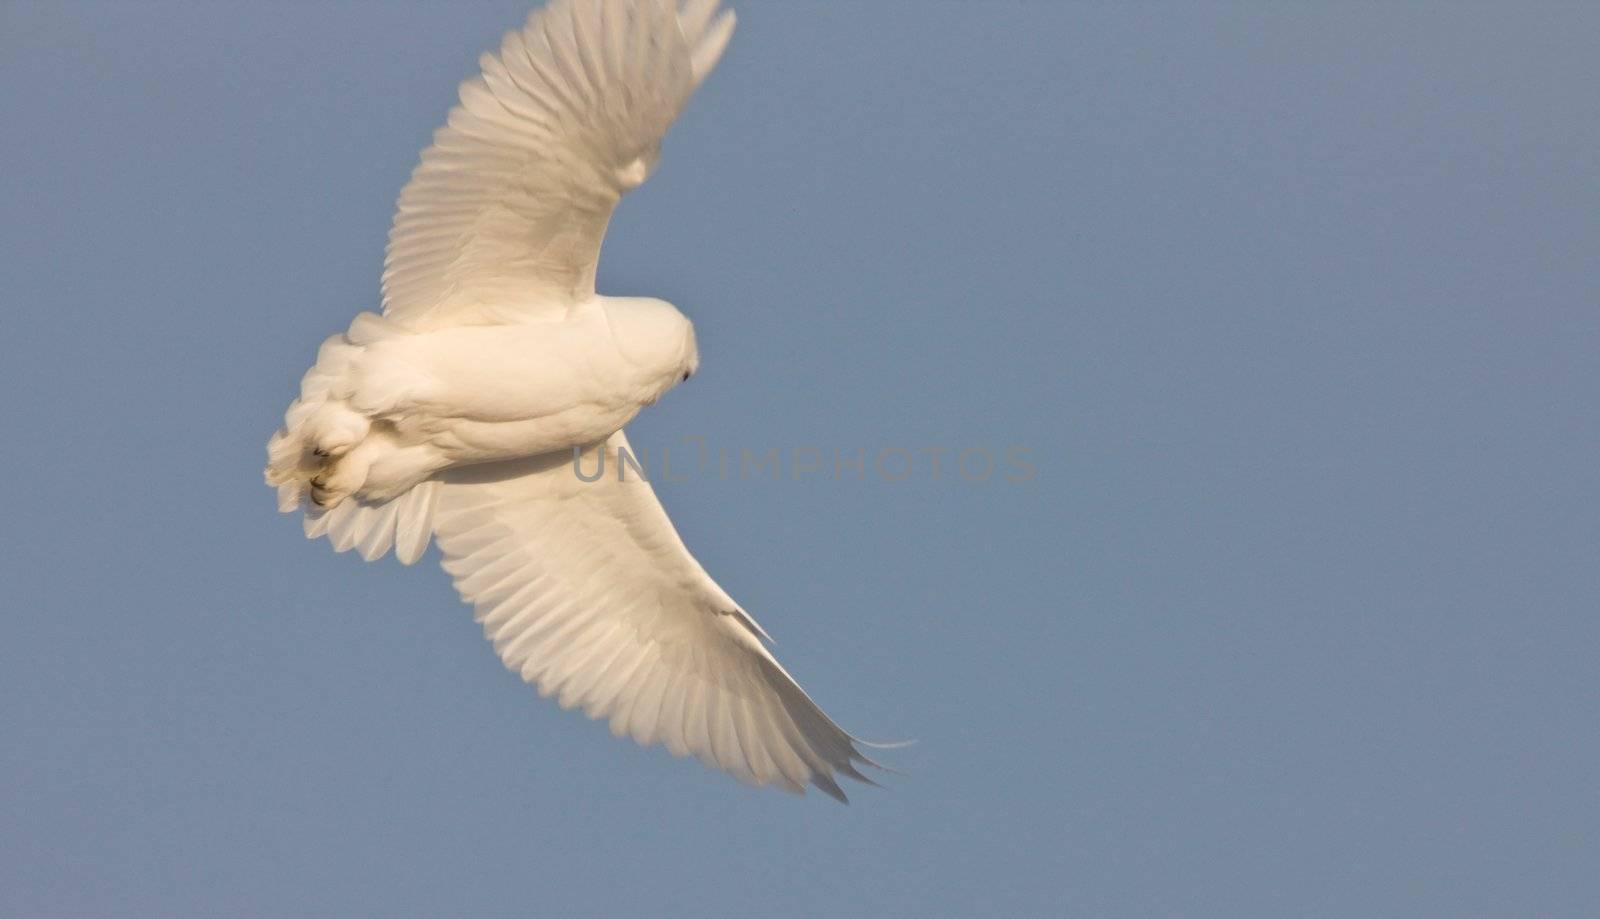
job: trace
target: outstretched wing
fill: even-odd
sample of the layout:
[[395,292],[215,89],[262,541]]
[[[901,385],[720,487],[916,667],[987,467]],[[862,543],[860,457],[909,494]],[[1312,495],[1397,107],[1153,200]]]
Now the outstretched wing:
[[[836,773],[867,782],[854,763],[868,763],[853,738],[826,716],[762,645],[760,627],[709,577],[684,546],[648,483],[632,472],[620,477],[617,452],[628,443],[620,430],[607,441],[605,473],[593,482],[582,481],[568,454],[462,468],[445,474],[434,524],[445,567],[506,665],[566,708],[580,707],[593,719],[609,719],[612,732],[644,745],[663,744],[675,755],[691,755],[752,785],[773,784],[800,793],[808,783],[843,801]],[[599,457],[590,451],[580,468],[591,476]]]
[[720,58],[735,24],[731,10],[716,16],[715,0],[555,0],[506,36],[498,54],[483,54],[480,75],[461,84],[460,98],[402,192],[390,234],[383,279],[384,313],[414,328],[501,322],[564,308],[593,294],[595,270],[604,231],[618,199],[647,178],[657,161],[661,139],[696,88]]

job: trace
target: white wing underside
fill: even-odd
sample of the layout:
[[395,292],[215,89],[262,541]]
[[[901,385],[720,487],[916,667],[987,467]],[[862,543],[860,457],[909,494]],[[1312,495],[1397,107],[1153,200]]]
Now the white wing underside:
[[695,89],[718,61],[735,25],[731,10],[714,17],[718,0],[555,0],[506,36],[498,53],[481,56],[482,74],[461,84],[460,99],[402,191],[389,241],[383,278],[384,314],[414,329],[534,320],[592,296],[597,259],[605,229],[619,197],[645,181],[657,161],[660,141]]
[[[677,756],[691,755],[752,785],[774,784],[799,793],[808,783],[843,801],[836,774],[866,781],[854,763],[869,763],[850,736],[829,719],[763,647],[757,626],[702,569],[683,544],[649,485],[631,473],[619,482],[617,451],[628,447],[620,431],[606,441],[606,473],[592,483],[578,478],[570,455],[555,455],[453,470],[442,481],[434,523],[445,566],[505,665],[564,706],[610,722],[612,732],[648,746],[659,742]],[[581,468],[592,471],[599,460],[591,452]]]

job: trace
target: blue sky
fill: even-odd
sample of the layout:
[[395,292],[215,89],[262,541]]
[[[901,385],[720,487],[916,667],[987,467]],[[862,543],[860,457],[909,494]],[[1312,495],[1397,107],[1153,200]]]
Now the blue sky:
[[[744,1],[730,52],[667,141],[659,174],[620,209],[601,264],[601,290],[670,298],[697,322],[703,369],[632,427],[637,447],[866,452],[865,476],[692,477],[657,487],[705,567],[777,637],[779,657],[841,724],[865,737],[921,741],[887,757],[905,772],[850,805],[754,791],[557,709],[502,669],[436,565],[366,564],[304,540],[259,481],[265,441],[320,340],[375,304],[384,237],[398,190],[479,54],[527,13],[527,3],[20,3],[0,2],[0,381],[5,387],[3,578],[8,599],[0,650],[0,914],[23,916],[852,915],[1582,916],[1598,907],[1600,554],[1600,219],[1600,14],[1586,5],[1224,5]],[[1027,450],[1036,474],[1022,482],[931,475],[929,452]],[[913,474],[888,483],[870,465],[882,449],[913,452]]]

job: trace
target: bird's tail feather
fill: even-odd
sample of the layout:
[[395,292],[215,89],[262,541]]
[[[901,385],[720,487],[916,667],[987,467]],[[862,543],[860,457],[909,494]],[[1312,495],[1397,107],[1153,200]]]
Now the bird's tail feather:
[[304,523],[306,537],[313,539],[326,535],[335,550],[341,552],[356,549],[364,560],[371,561],[380,558],[392,549],[400,562],[409,565],[421,558],[431,540],[439,482],[429,478],[398,497],[383,503],[370,503],[352,497],[327,510],[311,507],[307,508]]
[[351,370],[367,344],[409,332],[394,322],[371,313],[359,314],[346,332],[328,338],[319,349],[317,359],[302,379],[300,395],[287,408],[283,424],[269,440],[265,482],[277,490],[279,512],[305,511],[305,531],[308,539],[327,535],[337,552],[358,549],[362,557],[372,561],[393,549],[398,559],[408,565],[422,556],[432,535],[437,481],[427,480],[389,501],[369,502],[355,495],[340,496],[321,507],[313,498],[317,477],[370,433],[370,420],[349,406]]

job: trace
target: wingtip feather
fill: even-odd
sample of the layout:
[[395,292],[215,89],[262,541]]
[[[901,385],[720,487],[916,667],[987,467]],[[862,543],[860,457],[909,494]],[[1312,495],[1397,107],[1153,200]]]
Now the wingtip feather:
[[700,84],[718,64],[732,36],[737,20],[736,15],[732,9],[724,11],[709,27],[704,35],[694,46],[691,56],[691,67],[696,87]]

